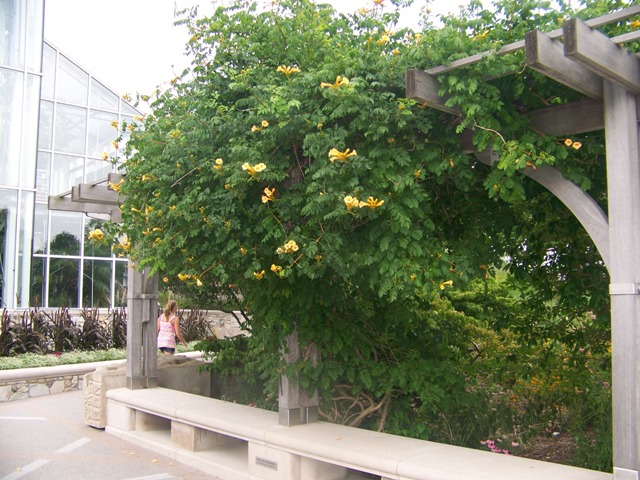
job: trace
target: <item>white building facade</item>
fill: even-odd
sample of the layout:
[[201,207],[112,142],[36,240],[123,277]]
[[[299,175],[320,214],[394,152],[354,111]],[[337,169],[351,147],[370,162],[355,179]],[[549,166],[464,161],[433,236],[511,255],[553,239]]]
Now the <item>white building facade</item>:
[[124,144],[113,144],[118,132],[111,123],[131,122],[139,112],[43,38],[45,0],[0,0],[0,307],[8,309],[30,307],[114,307],[126,305],[127,261],[112,254],[108,246],[96,246],[87,241],[88,232],[99,226],[102,220],[76,212],[49,211],[47,205],[48,195],[62,195],[79,183],[96,183],[115,170],[110,160]]

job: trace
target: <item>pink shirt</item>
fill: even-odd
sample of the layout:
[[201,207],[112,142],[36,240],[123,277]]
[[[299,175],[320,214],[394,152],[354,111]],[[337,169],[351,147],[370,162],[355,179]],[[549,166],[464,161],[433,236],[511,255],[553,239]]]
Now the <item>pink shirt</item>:
[[169,320],[165,320],[164,314],[158,318],[159,329],[158,334],[157,344],[158,348],[164,347],[167,348],[176,348],[176,342],[175,338],[176,332],[173,323],[173,319],[176,317],[172,315]]

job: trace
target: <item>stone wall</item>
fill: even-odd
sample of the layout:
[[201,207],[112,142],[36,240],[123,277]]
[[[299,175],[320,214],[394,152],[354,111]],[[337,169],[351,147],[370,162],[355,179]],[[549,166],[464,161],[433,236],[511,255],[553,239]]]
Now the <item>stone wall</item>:
[[82,388],[82,375],[65,375],[55,377],[39,378],[19,380],[10,382],[0,382],[0,402],[19,400],[28,398],[71,391]]

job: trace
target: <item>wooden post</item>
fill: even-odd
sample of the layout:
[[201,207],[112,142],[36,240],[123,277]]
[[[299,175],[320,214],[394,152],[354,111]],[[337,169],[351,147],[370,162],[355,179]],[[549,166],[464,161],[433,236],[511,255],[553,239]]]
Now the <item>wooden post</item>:
[[141,272],[135,269],[130,262],[128,273],[128,310],[127,333],[127,387],[131,389],[152,388],[157,386],[157,336],[156,323],[158,311],[158,280],[156,275],[150,275],[148,268]]
[[[300,408],[300,399],[297,378],[291,378],[285,375],[281,375],[280,378],[278,403],[279,407],[279,422],[281,425],[292,426],[302,423]],[[286,364],[289,365],[296,362],[300,357],[297,329],[287,336],[286,341],[285,351],[283,351],[283,356]]]
[[[304,423],[310,423],[318,421],[319,415],[318,411],[319,399],[317,391],[310,395],[300,388],[297,376],[292,378],[282,374],[280,378],[278,403],[279,405],[279,422],[281,425],[292,426]],[[302,358],[299,343],[297,329],[290,334],[286,336],[286,349],[283,353],[284,358],[287,365],[294,363]],[[315,344],[309,347],[305,353],[305,359],[309,360],[315,364],[319,358],[319,353]]]
[[606,150],[609,214],[610,256],[609,260],[612,327],[613,389],[613,420],[614,480],[638,480],[640,469],[640,430],[637,423],[640,418],[639,346],[640,297],[638,289],[640,284],[640,178],[637,113],[635,97],[623,87],[604,81]]

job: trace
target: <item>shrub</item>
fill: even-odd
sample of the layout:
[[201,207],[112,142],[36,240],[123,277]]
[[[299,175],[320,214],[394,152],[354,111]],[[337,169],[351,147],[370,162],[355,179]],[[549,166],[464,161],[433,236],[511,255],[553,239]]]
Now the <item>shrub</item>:
[[126,348],[127,332],[127,310],[123,307],[122,307],[111,310],[109,320],[111,341],[113,348]]
[[206,317],[206,312],[198,309],[191,309],[185,319],[184,310],[178,313],[178,318],[180,318],[180,327],[185,341],[203,340],[209,336],[213,336],[213,332]]
[[86,350],[104,350],[109,348],[112,344],[110,332],[108,324],[101,319],[97,308],[84,308],[81,314],[84,321],[80,337],[79,348]]

